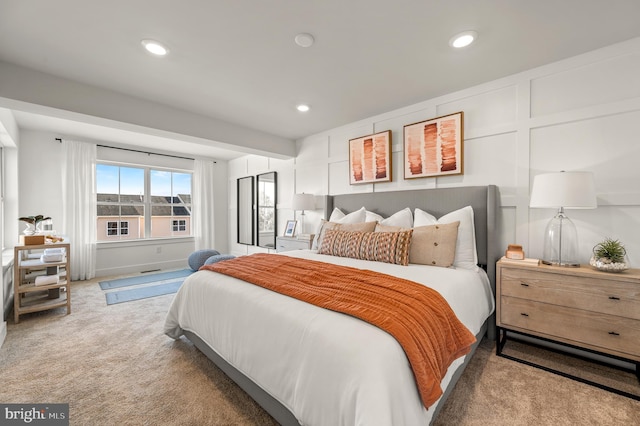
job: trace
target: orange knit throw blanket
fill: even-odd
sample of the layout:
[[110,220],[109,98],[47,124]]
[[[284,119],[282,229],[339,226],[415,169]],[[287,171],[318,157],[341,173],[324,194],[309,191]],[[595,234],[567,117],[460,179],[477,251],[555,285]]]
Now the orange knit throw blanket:
[[228,275],[327,309],[348,314],[368,322],[391,334],[402,346],[410,362],[424,406],[428,408],[442,395],[440,383],[451,363],[461,356],[467,354],[476,339],[468,329],[459,321],[446,301],[438,292],[415,282],[376,272],[315,261],[272,254],[254,254],[204,266],[200,268]]

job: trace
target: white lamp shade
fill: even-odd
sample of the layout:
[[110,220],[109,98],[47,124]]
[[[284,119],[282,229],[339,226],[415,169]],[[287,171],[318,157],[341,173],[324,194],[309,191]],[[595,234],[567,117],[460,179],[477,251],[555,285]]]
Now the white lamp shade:
[[291,206],[292,210],[296,210],[296,211],[300,210],[304,211],[305,210],[311,210],[315,209],[315,198],[313,194],[308,194],[302,193],[300,194],[294,194],[291,201]]
[[597,207],[595,184],[594,178],[592,172],[559,172],[538,175],[534,177],[530,203],[530,207],[535,208],[556,208],[579,209],[592,209]]

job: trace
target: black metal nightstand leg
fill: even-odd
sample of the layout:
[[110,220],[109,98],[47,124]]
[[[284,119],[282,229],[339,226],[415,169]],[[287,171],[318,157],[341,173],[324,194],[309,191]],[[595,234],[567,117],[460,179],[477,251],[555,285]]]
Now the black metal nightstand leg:
[[503,356],[502,351],[506,343],[507,339],[507,330],[497,326],[496,329],[496,355],[499,356]]

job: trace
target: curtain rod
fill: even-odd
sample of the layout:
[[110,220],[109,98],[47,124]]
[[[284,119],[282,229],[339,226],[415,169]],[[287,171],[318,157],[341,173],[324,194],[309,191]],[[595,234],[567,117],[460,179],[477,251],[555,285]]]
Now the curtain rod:
[[[99,144],[96,145],[99,147],[103,147],[113,149],[123,150],[125,151],[141,153],[149,155],[156,155],[169,157],[174,158],[190,160],[196,160],[193,158],[166,154],[149,152],[145,151],[126,148],[116,147]],[[56,141],[62,142],[62,138],[55,138]],[[217,163],[214,159],[213,162],[215,164]]]

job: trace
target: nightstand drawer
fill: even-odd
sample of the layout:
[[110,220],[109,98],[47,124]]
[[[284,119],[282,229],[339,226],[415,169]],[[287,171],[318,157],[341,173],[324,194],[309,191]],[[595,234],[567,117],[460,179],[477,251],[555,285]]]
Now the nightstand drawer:
[[570,276],[549,272],[503,267],[501,273],[501,295],[509,296],[585,310],[630,318],[640,320],[640,286],[634,283],[614,281],[606,281],[596,278]]
[[588,345],[594,349],[606,352],[616,351],[637,360],[640,358],[640,321],[622,317],[603,314],[506,296],[502,296],[499,323],[503,326],[544,335],[550,338],[557,338],[575,345]]
[[287,251],[296,250],[310,249],[312,241],[310,240],[299,239],[290,237],[276,237],[276,252],[283,252]]

